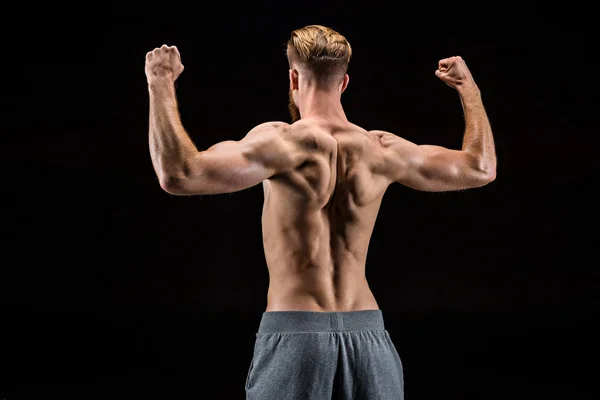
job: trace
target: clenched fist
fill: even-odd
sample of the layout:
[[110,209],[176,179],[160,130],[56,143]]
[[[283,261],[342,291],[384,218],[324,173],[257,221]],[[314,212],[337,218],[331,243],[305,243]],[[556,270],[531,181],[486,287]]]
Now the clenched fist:
[[438,64],[438,68],[435,72],[436,76],[452,88],[458,89],[467,86],[472,85],[472,87],[476,87],[474,80],[464,60],[459,56],[452,57],[440,60]]
[[156,79],[169,79],[176,80],[184,69],[178,49],[174,46],[163,45],[159,48],[156,48],[146,54],[145,71],[147,77],[148,83]]

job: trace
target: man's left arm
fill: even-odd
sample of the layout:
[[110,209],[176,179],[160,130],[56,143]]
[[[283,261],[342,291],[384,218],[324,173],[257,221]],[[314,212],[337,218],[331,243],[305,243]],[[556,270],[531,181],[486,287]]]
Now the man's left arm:
[[162,46],[147,54],[146,59],[146,71],[150,101],[149,142],[151,159],[161,187],[169,193],[177,195],[215,194],[239,191],[255,185],[272,176],[286,171],[295,165],[295,158],[291,143],[285,140],[282,133],[288,125],[282,122],[270,122],[259,125],[253,129],[240,141],[225,141],[217,144],[204,151],[198,151],[182,125],[175,93],[175,81],[183,69],[179,53],[175,47]]

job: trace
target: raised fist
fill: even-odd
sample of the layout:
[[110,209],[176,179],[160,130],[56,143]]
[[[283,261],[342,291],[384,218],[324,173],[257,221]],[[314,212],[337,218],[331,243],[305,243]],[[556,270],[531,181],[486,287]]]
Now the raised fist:
[[474,80],[464,60],[459,56],[452,57],[440,60],[438,64],[438,68],[435,72],[436,76],[451,87],[457,89],[466,85],[471,85],[475,86]]
[[155,79],[167,78],[175,81],[184,69],[178,49],[174,46],[163,45],[159,48],[156,48],[146,54],[145,71],[148,82],[150,82]]

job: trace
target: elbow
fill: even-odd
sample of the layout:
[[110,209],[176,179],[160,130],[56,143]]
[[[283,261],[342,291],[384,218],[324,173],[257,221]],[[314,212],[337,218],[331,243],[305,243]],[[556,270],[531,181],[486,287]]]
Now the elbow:
[[206,181],[204,174],[199,171],[196,164],[195,159],[188,159],[185,163],[179,164],[178,163],[177,168],[173,167],[167,170],[163,169],[158,175],[160,187],[166,192],[173,195],[184,196],[196,194],[204,194],[204,184]]
[[487,171],[486,175],[487,183],[489,183],[493,182],[496,178],[496,169],[495,167],[492,169]]
[[176,195],[178,194],[177,185],[174,179],[168,176],[163,176],[159,178],[159,183],[162,190],[170,194]]
[[193,168],[193,163],[185,162],[186,163],[167,164],[169,168],[162,168],[157,171],[158,180],[161,188],[166,192],[173,195],[189,195],[190,187],[193,181],[197,181],[198,173]]
[[486,182],[486,184],[493,182],[496,178],[496,161],[494,160],[491,162],[489,162],[483,165],[481,169],[483,175]]
[[179,196],[203,195],[214,194],[214,190],[211,190],[212,187],[208,185],[206,179],[199,180],[198,177],[186,177],[171,175],[166,175],[159,178],[160,187],[166,192],[172,195]]
[[169,175],[163,175],[159,177],[159,182],[161,189],[170,194],[179,196],[186,195],[185,186],[183,179]]
[[471,167],[473,180],[477,183],[476,186],[483,186],[488,184],[492,182],[496,179],[496,164],[495,160],[491,161],[480,158],[471,158]]
[[496,168],[495,167],[491,168],[478,169],[475,173],[475,183],[476,181],[475,187],[481,187],[486,185],[492,182],[496,179]]

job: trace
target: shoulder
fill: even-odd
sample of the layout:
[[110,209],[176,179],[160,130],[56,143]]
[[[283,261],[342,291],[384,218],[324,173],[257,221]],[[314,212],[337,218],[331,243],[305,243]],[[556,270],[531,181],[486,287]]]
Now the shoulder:
[[414,145],[413,143],[397,135],[387,131],[379,130],[373,130],[368,133],[378,142],[382,149],[394,148],[398,148],[413,147]]
[[255,130],[264,132],[269,131],[280,140],[291,146],[297,151],[309,151],[313,152],[317,150],[329,151],[333,147],[335,147],[335,141],[328,132],[326,128],[316,121],[308,119],[301,119],[291,124],[280,122],[271,122],[259,125]]
[[247,133],[246,137],[255,137],[259,135],[274,135],[279,136],[283,135],[290,130],[291,125],[287,123],[278,121],[268,121],[270,122],[265,122],[258,125],[253,128]]
[[374,154],[372,152],[382,148],[383,138],[390,133],[378,130],[373,130],[369,131],[355,124],[350,124],[350,125],[335,135],[340,144],[347,150],[352,150],[362,152],[366,152],[366,154]]
[[269,121],[257,125],[250,130],[242,140],[244,142],[250,145],[262,147],[265,146],[275,146],[279,148],[285,147],[289,143],[292,136],[290,133],[291,125],[287,123],[278,121]]
[[380,130],[368,130],[356,124],[352,123],[347,123],[349,124],[342,129],[343,133],[348,133],[353,139],[357,140],[362,143],[379,144],[380,140],[387,135],[393,135],[388,132]]
[[272,121],[259,124],[251,129],[241,141],[244,155],[249,159],[259,162],[268,167],[273,169],[276,175],[295,167],[297,163],[297,153],[287,138],[290,125],[284,122]]
[[372,131],[368,131],[369,136],[378,142],[383,145],[383,144],[396,139],[399,137],[387,131],[379,130],[370,130]]

